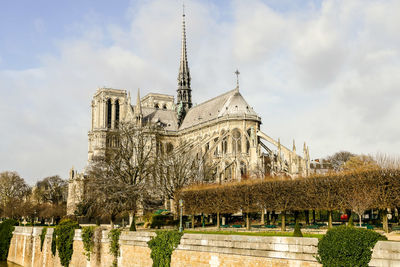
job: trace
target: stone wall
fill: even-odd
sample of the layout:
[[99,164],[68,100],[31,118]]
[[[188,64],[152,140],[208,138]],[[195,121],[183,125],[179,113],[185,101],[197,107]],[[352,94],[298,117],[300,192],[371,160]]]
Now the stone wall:
[[[320,266],[313,257],[317,252],[318,239],[314,238],[270,237],[231,235],[184,234],[178,248],[172,253],[171,267],[196,266],[277,266]],[[10,246],[8,260],[23,266],[48,267],[62,267],[57,252],[54,257],[51,252],[51,245],[53,229],[48,227],[42,251],[40,249],[40,235],[43,229],[39,227],[16,227]],[[135,266],[152,266],[152,261],[147,243],[156,234],[153,232],[137,231],[139,232],[123,232],[120,237],[120,255],[118,259],[118,266],[130,267]],[[109,246],[108,231],[102,231],[96,238],[95,247],[89,262],[84,255],[83,243],[81,236],[81,230],[76,230],[74,240],[74,252],[70,263],[70,267],[79,267],[84,266],[89,267],[112,266],[113,257],[109,253]],[[400,242],[379,241],[375,246],[370,264],[372,266],[400,266]]]

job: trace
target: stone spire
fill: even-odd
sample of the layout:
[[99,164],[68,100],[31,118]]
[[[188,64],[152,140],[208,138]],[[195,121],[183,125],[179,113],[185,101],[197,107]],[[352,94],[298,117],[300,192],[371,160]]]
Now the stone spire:
[[179,124],[181,123],[188,110],[192,107],[191,90],[190,83],[191,81],[187,58],[186,41],[185,17],[184,9],[183,9],[182,22],[182,35],[181,52],[180,65],[178,77],[177,101],[178,111],[177,109],[178,115],[178,120]]
[[141,105],[140,96],[140,89],[138,89],[137,96],[136,104],[134,112],[135,117],[137,125],[140,126],[142,125],[142,121],[143,117]]

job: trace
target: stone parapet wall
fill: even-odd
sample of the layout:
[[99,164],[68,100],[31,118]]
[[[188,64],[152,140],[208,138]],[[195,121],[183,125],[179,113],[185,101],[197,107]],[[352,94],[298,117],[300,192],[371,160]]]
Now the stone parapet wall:
[[318,239],[314,238],[278,237],[245,236],[243,235],[220,235],[198,234],[185,234],[182,238],[180,244],[172,256],[172,266],[256,266],[320,266],[314,257],[317,252]]
[[[313,256],[317,253],[318,238],[271,237],[232,235],[184,234],[179,245],[172,255],[171,267],[194,266],[228,266],[232,267],[239,266],[300,266],[309,267],[320,266]],[[40,235],[43,228],[39,227],[16,227],[10,245],[8,260],[23,266],[46,267],[61,267],[58,252],[53,256],[51,250],[53,228],[48,228],[42,251],[40,249]],[[131,232],[121,232],[120,241],[120,255],[118,259],[118,266],[130,267],[135,266],[152,266],[151,252],[147,244],[150,239],[155,236],[154,232],[145,231]],[[74,252],[70,263],[70,267],[78,267],[82,266],[89,267],[112,266],[113,257],[109,252],[110,241],[108,237],[109,231],[103,230],[96,240],[94,250],[88,262],[84,253],[81,230],[77,229],[75,233],[74,242]],[[374,249],[370,266],[400,266],[400,242],[379,241]]]

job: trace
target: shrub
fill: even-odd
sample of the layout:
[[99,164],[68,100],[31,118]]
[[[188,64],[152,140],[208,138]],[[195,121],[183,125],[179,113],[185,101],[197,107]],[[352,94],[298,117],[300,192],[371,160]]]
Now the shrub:
[[47,229],[45,226],[42,230],[40,237],[40,251],[42,251],[44,242],[45,240],[46,235],[47,231]]
[[371,259],[372,249],[378,240],[388,240],[385,236],[370,230],[359,228],[341,226],[328,230],[326,235],[319,241],[318,248],[318,254],[317,258],[318,262],[323,264],[323,266],[344,266],[361,267],[368,266],[368,264]]
[[59,225],[55,228],[56,236],[57,236],[56,241],[57,250],[59,255],[60,261],[62,266],[68,267],[73,253],[73,240],[75,232],[75,230],[79,227],[78,223],[69,219],[66,219],[61,221]]
[[52,235],[51,249],[52,255],[55,256],[56,254],[56,240],[57,238],[55,228]]
[[119,239],[121,232],[121,230],[119,229],[113,229],[109,232],[108,236],[111,242],[110,243],[110,254],[114,256],[114,259],[112,265],[114,267],[118,266],[117,265],[117,259],[119,255],[119,247],[120,249],[119,243]]
[[4,261],[7,260],[8,253],[13,231],[14,231],[15,225],[18,225],[17,221],[11,219],[7,220],[6,220],[1,223],[0,224],[0,261]]
[[299,222],[296,222],[294,229],[293,236],[294,237],[303,237],[303,235],[301,231],[301,228]]
[[151,257],[153,261],[153,267],[169,267],[170,265],[172,252],[174,251],[179,244],[181,238],[183,234],[175,230],[171,231],[156,231],[156,237],[152,238],[148,243],[148,245],[151,250]]
[[84,254],[87,258],[87,261],[90,261],[90,256],[93,250],[94,246],[94,232],[96,227],[94,226],[91,226],[87,227],[83,227],[82,230],[82,238],[84,249],[85,250]]

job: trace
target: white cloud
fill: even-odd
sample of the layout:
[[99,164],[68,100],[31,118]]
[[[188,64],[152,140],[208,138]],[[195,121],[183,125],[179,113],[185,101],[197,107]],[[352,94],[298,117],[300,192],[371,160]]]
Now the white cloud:
[[[232,2],[232,19],[225,19],[223,12],[210,2],[198,1],[187,1],[187,35],[194,101],[198,103],[235,87],[234,70],[238,67],[241,72],[240,80],[242,93],[263,119],[263,130],[290,147],[293,137],[300,148],[304,139],[309,144],[312,157],[323,156],[344,149],[357,153],[373,153],[377,152],[398,153],[400,129],[398,122],[400,89],[400,36],[396,27],[399,23],[400,5],[398,1],[324,1],[320,8],[296,9],[289,12],[280,12],[257,0]],[[58,54],[38,55],[40,62],[38,68],[19,71],[0,69],[0,123],[4,128],[0,142],[0,170],[16,170],[31,182],[49,175],[59,174],[66,178],[69,168],[73,165],[79,169],[85,166],[87,154],[87,132],[90,126],[90,100],[97,87],[102,86],[127,89],[134,93],[140,87],[143,95],[151,91],[175,94],[180,51],[181,20],[179,3],[157,0],[141,2],[128,11],[126,16],[131,22],[128,30],[116,25],[99,26],[91,16],[81,23],[71,25],[71,35],[58,42]]]

